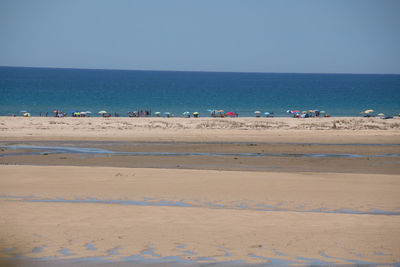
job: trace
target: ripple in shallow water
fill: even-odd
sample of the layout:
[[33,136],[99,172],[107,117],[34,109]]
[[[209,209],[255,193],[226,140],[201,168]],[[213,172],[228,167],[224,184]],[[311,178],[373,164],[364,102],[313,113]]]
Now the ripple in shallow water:
[[0,148],[11,150],[41,150],[39,151],[34,151],[15,153],[6,153],[0,154],[0,157],[18,156],[27,155],[65,154],[74,154],[97,155],[115,155],[138,156],[218,156],[229,156],[252,157],[279,157],[302,158],[370,158],[393,157],[400,157],[400,153],[366,155],[354,154],[327,153],[321,154],[299,153],[211,153],[189,152],[128,152],[114,151],[94,148],[74,147],[50,146],[39,146],[17,145],[11,145],[9,146],[0,146]]

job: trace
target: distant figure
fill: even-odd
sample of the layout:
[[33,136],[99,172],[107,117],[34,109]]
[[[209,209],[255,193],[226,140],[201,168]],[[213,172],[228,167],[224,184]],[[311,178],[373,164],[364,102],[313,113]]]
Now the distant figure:
[[48,117],[48,113],[47,111],[45,116]]
[[114,113],[115,118],[116,117],[119,117],[119,113]]
[[42,112],[40,112],[40,118],[42,116]]

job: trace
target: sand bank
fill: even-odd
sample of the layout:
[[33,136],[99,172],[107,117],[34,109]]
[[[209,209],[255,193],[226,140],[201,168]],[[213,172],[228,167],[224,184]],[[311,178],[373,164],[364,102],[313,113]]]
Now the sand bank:
[[400,218],[399,202],[400,180],[398,175],[374,175],[322,173],[315,174],[239,172],[202,170],[179,170],[124,168],[1,166],[0,171],[0,222],[2,230],[0,234],[2,257],[18,254],[34,258],[51,257],[58,259],[69,259],[85,257],[104,257],[118,261],[132,259],[168,259],[163,257],[173,256],[192,262],[216,262],[238,260],[249,262],[276,262],[281,259],[283,263],[345,263],[364,262],[387,263],[399,262]]
[[5,140],[117,140],[140,141],[185,141],[208,142],[212,141],[241,142],[318,142],[349,143],[398,143],[400,136],[400,119],[384,120],[377,118],[361,118],[357,117],[335,118],[309,118],[305,119],[283,118],[160,118],[69,118],[35,117],[30,118],[16,117],[0,117],[0,139]]

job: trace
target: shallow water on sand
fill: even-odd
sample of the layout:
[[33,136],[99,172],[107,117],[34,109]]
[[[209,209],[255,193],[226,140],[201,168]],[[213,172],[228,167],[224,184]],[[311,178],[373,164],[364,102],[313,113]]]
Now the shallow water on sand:
[[376,209],[372,209],[368,211],[362,211],[344,208],[333,210],[326,207],[308,210],[304,209],[287,209],[283,207],[284,203],[280,203],[276,206],[270,205],[259,204],[254,207],[249,207],[249,205],[245,203],[241,203],[240,205],[229,205],[215,204],[211,202],[193,204],[180,201],[172,201],[164,200],[158,201],[145,199],[143,200],[115,199],[100,199],[91,197],[72,199],[65,199],[60,197],[56,198],[43,198],[32,196],[0,196],[0,198],[9,201],[47,203],[81,203],[104,204],[126,205],[139,206],[156,206],[179,207],[204,207],[220,209],[236,209],[251,210],[271,212],[289,212],[312,213],[346,214],[361,215],[383,215],[400,216],[400,211],[388,211]]
[[211,153],[189,152],[128,152],[114,151],[94,148],[76,147],[52,146],[40,146],[18,145],[11,145],[7,146],[0,146],[1,149],[16,150],[40,150],[38,151],[15,153],[6,153],[0,154],[0,157],[28,155],[58,154],[74,154],[97,155],[116,155],[139,156],[230,156],[253,157],[290,157],[313,158],[365,158],[388,157],[399,157],[400,153],[399,153],[364,155],[356,154],[335,154],[337,153],[326,154],[293,153]]

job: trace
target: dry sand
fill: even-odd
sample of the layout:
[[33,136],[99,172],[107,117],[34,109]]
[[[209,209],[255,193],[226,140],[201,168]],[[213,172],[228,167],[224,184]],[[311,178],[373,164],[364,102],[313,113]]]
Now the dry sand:
[[[368,212],[373,209],[389,211],[399,211],[400,203],[398,196],[400,189],[399,177],[391,175],[329,174],[305,174],[237,172],[221,171],[71,167],[1,166],[1,221],[0,245],[3,249],[18,248],[10,254],[21,254],[32,257],[53,257],[68,258],[97,257],[107,255],[116,260],[135,255],[158,258],[168,256],[177,256],[202,262],[202,256],[218,261],[243,260],[250,262],[268,262],[268,257],[306,263],[297,257],[301,257],[337,263],[349,263],[353,260],[372,262],[398,262],[400,258],[400,216],[393,215],[347,214],[339,210],[346,209]],[[83,202],[91,198],[102,200],[132,200],[144,203],[130,204]],[[66,248],[72,255],[66,256],[59,253]],[[82,202],[66,203],[66,200],[82,199]],[[89,250],[86,244],[92,244],[97,250]],[[112,255],[110,251],[119,247],[117,255]],[[144,253],[152,248],[153,256]],[[62,198],[62,202],[50,202],[57,199]],[[39,247],[44,247],[41,251],[35,252]],[[40,199],[48,202],[34,202]]]
[[[110,259],[114,263],[130,260],[142,264],[151,258],[163,261],[187,260],[190,264],[237,261],[279,264],[303,264],[400,263],[400,157],[326,158],[300,158],[287,156],[258,158],[227,156],[106,156],[81,158],[81,154],[0,156],[0,256],[4,259],[50,260],[51,265],[66,259],[96,257],[96,264]],[[239,153],[343,153],[365,155],[400,153],[399,146],[355,145],[334,145],[339,144],[400,144],[400,119],[384,120],[377,118],[321,118],[303,119],[281,118],[188,119],[178,118],[23,118],[0,117],[0,146],[13,144],[93,147],[117,151]],[[6,148],[1,154],[10,153]],[[81,261],[82,266],[90,261]]]
[[379,118],[358,118],[354,117],[340,118],[310,118],[304,119],[282,118],[158,118],[58,118],[34,117],[30,118],[18,117],[0,117],[0,139],[5,140],[117,140],[140,141],[162,141],[229,142],[299,142],[328,143],[398,143],[400,139],[400,118],[395,118],[391,120],[383,120]]

